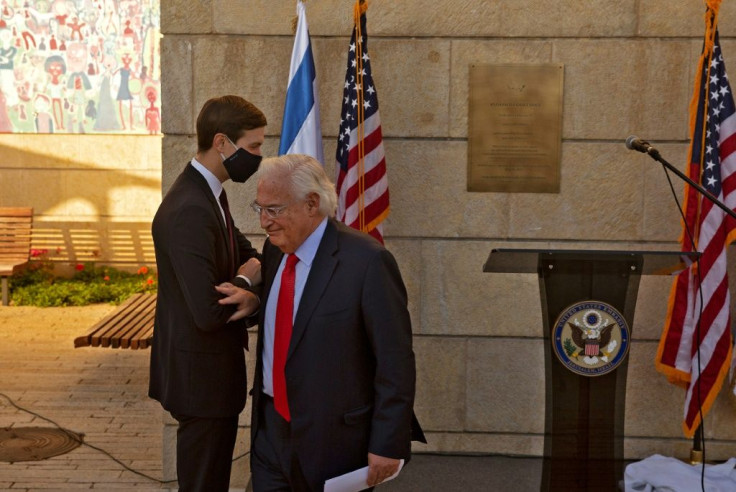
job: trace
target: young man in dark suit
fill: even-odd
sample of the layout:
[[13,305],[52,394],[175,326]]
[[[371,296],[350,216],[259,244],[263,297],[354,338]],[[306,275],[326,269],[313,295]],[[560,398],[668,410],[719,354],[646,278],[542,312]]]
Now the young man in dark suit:
[[[253,401],[251,441],[251,466],[254,491],[322,491],[325,480],[368,465],[369,471],[366,486],[375,486],[399,470],[400,459],[409,459],[411,439],[425,440],[413,413],[415,386],[415,363],[406,291],[397,265],[391,253],[370,236],[350,228],[335,220],[336,198],[334,187],[317,161],[306,155],[288,155],[264,160],[258,174],[257,198],[252,205],[269,237],[264,245],[262,263],[263,286]],[[220,303],[241,302],[242,293],[230,286],[218,286],[219,291],[229,296]]]
[[230,319],[238,308],[240,316],[254,312],[260,304],[257,295],[244,289],[242,303],[237,307],[219,304],[220,295],[214,286],[226,281],[251,289],[260,281],[260,265],[257,252],[233,223],[222,182],[229,180],[243,182],[256,170],[260,162],[266,117],[252,104],[239,96],[224,96],[206,101],[197,119],[198,150],[166,194],[154,218],[152,227],[159,281],[153,344],[151,354],[149,396],[157,400],[178,421],[177,442],[177,472],[180,491],[227,491],[239,415],[245,406],[247,388],[244,349],[247,345],[246,321]]

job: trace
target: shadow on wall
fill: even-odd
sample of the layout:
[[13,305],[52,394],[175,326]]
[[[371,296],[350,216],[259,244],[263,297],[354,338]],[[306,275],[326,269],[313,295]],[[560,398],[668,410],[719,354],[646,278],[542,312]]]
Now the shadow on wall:
[[[0,206],[31,206],[34,210],[32,249],[46,252],[46,257],[56,262],[77,263],[92,261],[120,267],[153,266],[155,259],[150,229],[152,219],[161,199],[161,177],[160,138],[153,137],[87,136],[70,139],[67,135],[66,139],[49,138],[39,141],[23,143],[23,148],[0,144],[3,160],[0,164]],[[44,149],[40,154],[36,149]]]
[[117,268],[136,268],[144,265],[151,266],[155,264],[154,247],[150,230],[151,222],[111,222],[105,219],[95,222],[73,222],[69,221],[39,222],[34,223],[32,235],[32,249],[46,252],[45,256],[55,262],[74,264],[89,262],[113,265]]

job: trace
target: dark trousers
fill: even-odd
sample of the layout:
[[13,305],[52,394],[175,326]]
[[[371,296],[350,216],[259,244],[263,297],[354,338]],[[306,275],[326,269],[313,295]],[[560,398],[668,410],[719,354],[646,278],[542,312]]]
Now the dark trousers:
[[229,488],[232,457],[237,434],[238,416],[223,418],[203,418],[171,414],[179,423],[177,434],[177,467],[178,483],[180,492],[220,491],[227,492]]
[[307,492],[311,490],[304,476],[295,452],[295,444],[291,437],[290,424],[275,411],[272,398],[266,395],[261,395],[258,427],[252,450],[251,464],[253,492]]

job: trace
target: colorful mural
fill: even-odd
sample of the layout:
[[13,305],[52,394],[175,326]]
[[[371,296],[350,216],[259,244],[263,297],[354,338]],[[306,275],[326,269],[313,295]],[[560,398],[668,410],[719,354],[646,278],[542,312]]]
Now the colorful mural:
[[1,0],[0,5],[0,133],[98,133],[159,134],[161,130],[160,97],[160,0]]

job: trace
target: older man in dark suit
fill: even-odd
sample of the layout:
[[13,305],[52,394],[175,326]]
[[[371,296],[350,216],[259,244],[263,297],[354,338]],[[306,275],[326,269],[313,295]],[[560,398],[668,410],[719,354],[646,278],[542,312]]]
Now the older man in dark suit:
[[[258,168],[266,121],[264,114],[251,103],[238,96],[224,96],[206,101],[197,119],[198,151],[168,191],[155,216],[152,226],[159,280],[154,336],[151,354],[149,396],[159,401],[179,423],[177,435],[177,471],[180,491],[227,491],[239,414],[245,406],[247,386],[244,348],[247,344],[246,323],[231,319],[237,307],[218,304],[220,296],[214,286],[228,280],[244,287],[260,282],[260,266],[255,249],[234,225],[222,184],[227,180],[244,181]],[[252,313],[260,305],[257,295],[245,289],[238,316]]]
[[[406,291],[394,256],[373,238],[335,221],[336,194],[320,163],[305,155],[287,155],[264,160],[258,174],[257,198],[252,205],[269,237],[263,248],[262,274],[264,281],[253,397],[251,462],[254,491],[321,491],[326,479],[369,465],[367,486],[377,485],[399,469],[400,459],[409,459],[411,438],[424,439],[413,415],[415,384],[415,363]],[[239,302],[239,294],[232,287],[222,286],[218,290],[231,296],[221,302]]]

